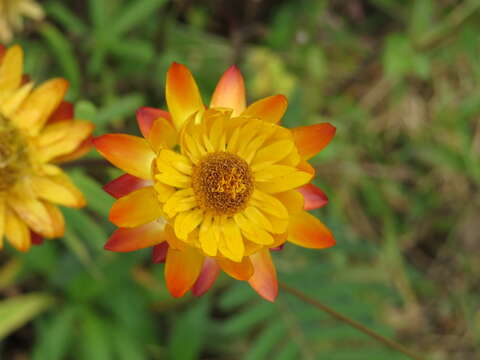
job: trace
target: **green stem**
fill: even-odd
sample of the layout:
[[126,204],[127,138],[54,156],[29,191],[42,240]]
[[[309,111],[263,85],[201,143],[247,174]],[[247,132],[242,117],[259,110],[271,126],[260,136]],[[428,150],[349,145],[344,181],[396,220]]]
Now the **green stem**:
[[327,313],[334,318],[351,326],[369,336],[379,342],[397,351],[401,352],[414,360],[421,360],[423,359],[402,345],[381,335],[374,331],[366,327],[360,323],[345,316],[316,300],[298,290],[280,282],[280,287],[291,294],[295,296],[299,299]]

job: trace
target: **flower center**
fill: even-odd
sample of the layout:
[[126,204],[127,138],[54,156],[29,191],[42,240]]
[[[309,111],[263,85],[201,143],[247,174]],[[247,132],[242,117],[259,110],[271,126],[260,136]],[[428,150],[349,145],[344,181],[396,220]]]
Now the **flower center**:
[[10,121],[1,114],[0,115],[0,192],[7,190],[16,183],[19,178],[24,174],[24,170],[28,167],[29,162],[27,152],[27,146],[18,130],[11,125]]
[[244,209],[252,193],[254,186],[252,173],[246,161],[239,157],[233,154],[225,152],[216,152],[205,155],[193,169],[192,180],[193,190],[200,208],[210,211],[216,215],[232,215]]

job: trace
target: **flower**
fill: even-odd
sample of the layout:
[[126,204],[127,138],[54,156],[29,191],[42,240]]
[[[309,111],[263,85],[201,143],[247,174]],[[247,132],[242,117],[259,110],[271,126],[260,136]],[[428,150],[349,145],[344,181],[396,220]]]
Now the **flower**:
[[81,207],[85,205],[84,197],[57,164],[77,158],[89,150],[93,126],[89,121],[72,120],[73,106],[63,100],[68,87],[67,81],[59,78],[50,80],[37,87],[23,75],[23,50],[18,46],[13,46],[7,50],[0,46],[0,249],[2,248],[4,235],[11,245],[21,251],[27,251],[33,243],[41,243],[43,238],[53,238],[62,236],[64,232],[64,219],[56,204],[71,207]]
[[10,42],[13,36],[13,32],[21,30],[23,27],[23,21],[22,16],[26,16],[37,21],[43,19],[44,15],[43,8],[33,0],[0,0],[0,41],[6,42]]
[[314,170],[306,161],[327,145],[334,135],[336,129],[327,123],[288,129],[278,124],[287,108],[287,99],[281,95],[267,97],[246,107],[244,83],[241,73],[234,65],[224,73],[215,90],[208,108],[204,106],[197,85],[190,72],[185,66],[173,62],[167,74],[166,97],[169,112],[152,108],[140,108],[136,115],[144,138],[122,134],[106,134],[93,140],[97,150],[114,165],[127,172],[103,188],[117,199],[110,212],[109,219],[119,227],[104,246],[107,250],[125,252],[153,246],[153,262],[165,262],[166,285],[174,297],[183,296],[190,288],[195,295],[200,295],[207,291],[216,279],[220,269],[235,279],[247,281],[265,299],[273,301],[278,291],[276,273],[269,250],[278,248],[288,241],[309,248],[322,249],[334,245],[335,241],[330,231],[315,217],[304,210],[326,205],[326,196],[310,182],[314,175]]

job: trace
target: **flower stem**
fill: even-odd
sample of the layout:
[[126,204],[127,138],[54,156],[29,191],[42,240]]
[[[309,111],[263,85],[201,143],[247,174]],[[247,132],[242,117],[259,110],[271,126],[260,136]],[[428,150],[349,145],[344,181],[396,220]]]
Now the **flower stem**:
[[421,360],[423,359],[402,345],[381,335],[374,331],[366,327],[360,323],[345,316],[298,290],[280,282],[279,284],[281,288],[305,302],[327,313],[336,319],[345,323],[353,327],[374,339],[389,347],[402,353],[414,360]]

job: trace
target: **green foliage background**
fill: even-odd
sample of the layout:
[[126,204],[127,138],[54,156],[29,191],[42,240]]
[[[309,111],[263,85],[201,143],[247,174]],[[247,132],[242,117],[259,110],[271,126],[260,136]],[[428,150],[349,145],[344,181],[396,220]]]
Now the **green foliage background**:
[[[274,256],[280,279],[385,335],[394,338],[432,360],[480,358],[480,316],[479,312],[480,216],[480,2],[447,0],[318,0],[174,1],[160,0],[44,0],[47,19],[39,24],[29,23],[26,31],[15,39],[26,51],[26,71],[38,82],[57,75],[70,80],[69,100],[74,101],[77,117],[95,121],[97,135],[107,132],[138,133],[133,113],[140,106],[164,107],[165,72],[172,61],[184,63],[194,72],[206,102],[222,72],[232,63],[238,63],[245,76],[250,100],[276,93],[286,94],[291,102],[284,123],[290,127],[328,120],[338,128],[334,142],[313,161],[318,175],[315,181],[330,197],[330,205],[316,212],[334,231],[338,246],[324,251],[310,251],[290,245]],[[0,358],[45,360],[246,359],[400,360],[405,358],[283,292],[274,305],[261,300],[247,285],[222,276],[211,292],[201,298],[171,299],[163,283],[163,266],[149,264],[149,250],[120,255],[106,252],[101,248],[114,227],[106,220],[112,200],[100,186],[119,174],[92,151],[87,157],[68,166],[69,172],[90,202],[84,211],[63,210],[69,227],[65,237],[20,254],[7,248],[0,255]]]

